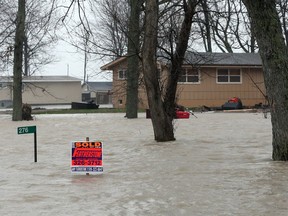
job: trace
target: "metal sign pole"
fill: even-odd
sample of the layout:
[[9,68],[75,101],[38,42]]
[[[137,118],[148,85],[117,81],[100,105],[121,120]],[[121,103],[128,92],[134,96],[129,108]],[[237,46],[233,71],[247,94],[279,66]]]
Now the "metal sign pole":
[[36,130],[35,128],[34,137],[34,162],[37,162],[37,135]]
[[37,162],[37,139],[36,126],[26,126],[22,127],[18,127],[17,132],[19,134],[23,134],[34,133],[34,162]]

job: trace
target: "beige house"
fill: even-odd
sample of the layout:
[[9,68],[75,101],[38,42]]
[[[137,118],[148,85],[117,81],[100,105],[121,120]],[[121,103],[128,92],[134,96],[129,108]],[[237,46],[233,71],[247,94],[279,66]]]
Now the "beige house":
[[[71,102],[81,102],[81,79],[76,78],[68,76],[32,76],[28,77],[23,77],[22,84],[22,97],[23,103],[27,103],[31,105],[64,105],[71,104]],[[0,77],[0,107],[7,107],[11,106],[13,99],[13,93],[12,87],[13,81],[12,77]]]
[[89,102],[89,101],[93,101],[97,104],[101,105],[102,104],[112,104],[112,98],[110,93],[112,89],[112,82],[86,82],[82,84],[82,101]]
[[[262,63],[259,54],[251,53],[191,53],[187,52],[183,66],[183,73],[178,82],[177,103],[187,107],[198,107],[202,106],[215,107],[219,107],[224,104],[227,100],[233,97],[239,97],[245,107],[250,107],[260,103],[265,104],[265,89],[263,76]],[[102,70],[113,70],[112,101],[114,108],[125,107],[126,99],[126,89],[125,91],[127,61],[124,56],[101,67]],[[158,58],[161,77],[165,77],[167,73],[169,65],[164,57]],[[147,101],[143,84],[139,89],[139,107],[143,108],[147,108]]]

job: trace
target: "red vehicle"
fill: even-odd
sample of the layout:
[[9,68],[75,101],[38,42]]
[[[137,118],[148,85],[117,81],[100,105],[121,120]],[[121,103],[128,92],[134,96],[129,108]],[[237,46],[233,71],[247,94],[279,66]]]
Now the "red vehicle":
[[[179,119],[188,119],[190,117],[190,113],[187,111],[182,110],[178,109],[175,110],[176,117],[174,118]],[[151,118],[150,111],[149,109],[146,109],[146,118]]]
[[188,119],[190,117],[190,113],[188,111],[184,111],[176,110],[176,119]]

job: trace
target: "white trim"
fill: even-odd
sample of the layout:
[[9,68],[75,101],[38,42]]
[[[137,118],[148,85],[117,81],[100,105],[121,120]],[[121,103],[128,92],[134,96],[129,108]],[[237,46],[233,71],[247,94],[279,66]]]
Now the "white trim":
[[[216,83],[219,84],[237,84],[235,85],[239,84],[242,84],[242,69],[240,68],[236,68],[222,67],[218,67],[220,68],[216,68]],[[230,79],[230,69],[239,69],[240,73],[240,82],[231,82],[229,81]],[[228,78],[228,82],[219,82],[218,79],[218,70],[222,70],[220,69],[224,69],[228,70]],[[235,76],[237,75],[233,75],[231,76]]]
[[[197,69],[198,75],[198,82],[191,82],[187,81],[188,76],[195,76],[196,78],[196,75],[187,75],[187,70],[191,70],[195,69],[195,68],[191,68],[192,67],[188,68],[181,68],[185,70],[185,75],[186,81],[184,82],[178,81],[178,84],[186,84],[184,85],[191,84],[201,84],[201,72],[199,68],[196,68]],[[184,75],[180,75],[179,79],[181,76],[185,76]]]
[[179,85],[199,85],[202,83],[198,82],[178,82]]
[[[127,69],[120,69],[117,71],[118,75],[118,80],[126,80],[127,78]],[[120,77],[120,71],[123,72],[123,77]]]

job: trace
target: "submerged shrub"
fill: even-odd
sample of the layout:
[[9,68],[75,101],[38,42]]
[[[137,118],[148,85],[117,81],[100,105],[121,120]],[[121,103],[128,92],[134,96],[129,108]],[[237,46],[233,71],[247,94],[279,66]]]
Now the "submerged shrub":
[[22,120],[33,120],[33,118],[31,114],[32,114],[32,109],[30,105],[28,104],[23,104],[22,107]]

